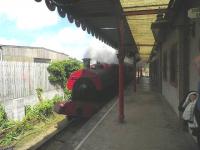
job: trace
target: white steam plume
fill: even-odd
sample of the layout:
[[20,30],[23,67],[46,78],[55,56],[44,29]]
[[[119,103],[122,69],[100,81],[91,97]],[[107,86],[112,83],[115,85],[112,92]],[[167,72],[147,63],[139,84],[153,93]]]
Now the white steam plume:
[[96,63],[96,61],[105,63],[109,63],[109,64],[113,63],[117,64],[118,62],[116,54],[117,51],[109,46],[100,41],[95,39],[95,40],[91,42],[91,43],[86,51],[85,55],[84,53],[84,58],[90,58],[92,60],[91,63]]

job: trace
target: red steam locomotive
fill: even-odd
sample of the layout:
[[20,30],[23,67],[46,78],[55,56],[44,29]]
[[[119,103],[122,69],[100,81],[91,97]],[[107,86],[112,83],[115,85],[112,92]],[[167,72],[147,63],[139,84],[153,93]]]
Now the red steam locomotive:
[[[118,65],[116,64],[112,64],[98,63],[90,66],[90,59],[84,59],[84,69],[81,69],[72,73],[69,78],[66,84],[67,89],[72,91],[72,96],[71,100],[69,100],[63,103],[59,103],[55,105],[55,110],[57,113],[67,115],[68,118],[77,117],[75,116],[86,118],[88,118],[95,113],[98,109],[103,103],[102,95],[108,94],[108,90],[110,92],[117,89],[118,83]],[[131,65],[126,64],[125,67],[125,82],[127,82],[131,80],[133,73],[133,69]]]

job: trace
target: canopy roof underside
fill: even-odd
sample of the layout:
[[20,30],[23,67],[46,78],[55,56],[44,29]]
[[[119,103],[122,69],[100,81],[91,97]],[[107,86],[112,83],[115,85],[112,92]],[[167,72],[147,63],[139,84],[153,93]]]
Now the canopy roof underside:
[[[124,48],[126,52],[126,56],[131,57],[138,53],[142,59],[148,59],[152,50],[153,46],[155,45],[155,41],[151,29],[151,25],[156,19],[157,14],[160,12],[165,13],[168,6],[169,0],[66,0],[44,0],[46,4],[50,11],[54,11],[57,10],[59,15],[64,18],[68,18],[69,22],[75,23],[77,27],[81,27],[85,31],[107,44],[118,50],[120,49],[119,38],[120,40],[119,27],[119,23],[120,17],[123,22],[124,32]],[[35,1],[40,2],[43,0],[36,0]]]
[[120,0],[120,1],[128,23],[134,39],[138,48],[139,53],[141,58],[146,59],[148,58],[155,43],[155,42],[152,31],[151,30],[151,25],[156,19],[156,17],[159,11],[165,12],[168,6],[168,4],[170,0]]

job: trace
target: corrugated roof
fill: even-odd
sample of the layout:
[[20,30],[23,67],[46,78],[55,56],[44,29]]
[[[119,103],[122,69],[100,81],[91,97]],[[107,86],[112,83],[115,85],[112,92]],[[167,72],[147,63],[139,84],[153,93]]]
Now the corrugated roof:
[[125,14],[131,31],[136,43],[141,57],[144,58],[148,58],[151,52],[153,46],[155,42],[152,31],[151,30],[151,25],[156,19],[157,13],[160,11],[165,11],[165,10],[168,6],[168,4],[170,0],[120,0],[123,10]]

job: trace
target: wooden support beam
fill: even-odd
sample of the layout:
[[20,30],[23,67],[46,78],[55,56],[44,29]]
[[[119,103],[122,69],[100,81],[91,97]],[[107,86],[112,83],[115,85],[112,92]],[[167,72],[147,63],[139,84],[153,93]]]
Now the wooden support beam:
[[[136,44],[136,46],[145,47],[152,47],[157,45],[154,44]],[[130,44],[125,44],[126,47],[131,46],[133,45]]]
[[94,18],[103,17],[103,18],[110,17],[115,17],[115,14],[108,12],[94,12],[96,13],[91,13],[83,14],[85,13],[77,15],[78,17],[83,18],[88,18],[86,19],[90,18]]
[[169,5],[167,4],[159,4],[157,5],[147,5],[133,6],[127,7],[123,7],[123,9],[127,9],[140,8],[144,8],[157,7],[167,7]]
[[150,56],[150,53],[140,53],[140,56]]
[[137,84],[139,84],[140,76],[140,72],[138,67],[137,69]]
[[152,47],[156,45],[154,44],[137,44],[137,46],[143,47],[141,46],[148,47]]
[[166,13],[167,11],[167,9],[146,9],[148,10],[143,10],[129,11],[124,12],[125,17],[126,16],[130,16],[143,15],[148,15],[157,14],[161,12],[162,13]]
[[[159,9],[153,9],[141,10],[129,11],[125,11],[124,14],[126,16],[130,16],[141,15],[145,15],[158,14],[158,12],[160,12],[164,13],[168,10],[166,9],[161,8]],[[78,17],[83,18],[91,18],[104,17],[102,18],[109,17],[113,17],[117,16],[113,13],[109,12],[94,12],[96,13],[81,14],[77,14]]]
[[140,71],[140,78],[144,77],[143,76],[143,71],[141,66]]

